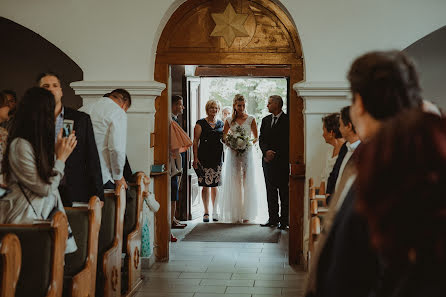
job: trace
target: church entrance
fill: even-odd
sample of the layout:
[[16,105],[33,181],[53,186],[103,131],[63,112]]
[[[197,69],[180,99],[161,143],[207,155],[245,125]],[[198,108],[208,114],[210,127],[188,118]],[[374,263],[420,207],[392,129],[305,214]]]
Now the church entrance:
[[[235,0],[231,1],[211,0],[190,0],[182,4],[174,13],[164,28],[158,44],[155,65],[155,80],[164,83],[169,87],[156,99],[155,130],[155,146],[154,159],[155,163],[168,164],[168,143],[169,106],[172,87],[172,78],[171,73],[173,65],[199,65],[200,74],[194,73],[195,77],[254,77],[258,76],[281,77],[286,80],[287,89],[291,90],[293,85],[303,79],[303,61],[301,47],[296,29],[288,15],[274,1],[264,0]],[[290,118],[290,174],[289,178],[290,192],[290,222],[288,251],[290,264],[298,264],[302,261],[303,229],[304,166],[303,161],[304,150],[302,101],[293,91],[287,91],[287,107]],[[158,261],[167,261],[169,257],[170,219],[170,184],[168,175],[155,176],[154,188],[156,197],[162,206],[156,216],[155,254]],[[189,200],[189,210],[180,210],[183,218],[192,216],[192,204]],[[265,94],[266,99],[269,94]]]

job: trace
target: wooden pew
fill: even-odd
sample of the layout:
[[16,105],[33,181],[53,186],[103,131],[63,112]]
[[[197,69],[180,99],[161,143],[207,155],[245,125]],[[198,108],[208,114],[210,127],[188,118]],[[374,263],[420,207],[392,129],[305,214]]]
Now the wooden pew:
[[20,242],[18,238],[15,234],[10,233],[3,236],[0,241],[0,277],[1,275],[0,284],[0,297],[11,297],[15,296],[16,287],[20,272],[21,260],[21,247]]
[[98,253],[98,265],[96,278],[96,297],[121,297],[121,265],[123,226],[126,198],[126,192],[124,187],[120,187],[116,194],[114,191],[105,191],[104,200],[104,204],[102,213],[101,226],[99,234]]
[[19,238],[22,248],[22,261],[20,274],[15,295],[17,297],[41,296],[56,297],[62,296],[62,292],[64,264],[64,257],[68,232],[68,225],[66,215],[61,212],[57,212],[54,216],[52,221],[46,223],[19,225],[21,224],[0,224],[0,236],[10,233],[14,233]]
[[322,181],[319,187],[315,187],[313,178],[310,178],[309,181],[309,189],[310,189],[309,193],[312,194],[312,199],[319,200],[323,207],[327,207],[326,198],[326,188],[325,181]]
[[70,207],[65,208],[66,213],[76,241],[78,248],[77,252],[65,255],[64,287],[63,296],[72,297],[80,297],[95,296],[96,273],[97,267],[98,238],[101,221],[101,201],[96,195],[90,198],[89,203],[84,206]]
[[136,176],[136,183],[129,183],[129,196],[126,201],[126,209],[124,221],[124,236],[123,253],[125,253],[124,270],[122,282],[124,296],[132,296],[142,283],[141,266],[141,242],[143,218],[142,214],[144,195],[148,193],[145,188],[144,179],[146,175],[143,173],[138,173]]

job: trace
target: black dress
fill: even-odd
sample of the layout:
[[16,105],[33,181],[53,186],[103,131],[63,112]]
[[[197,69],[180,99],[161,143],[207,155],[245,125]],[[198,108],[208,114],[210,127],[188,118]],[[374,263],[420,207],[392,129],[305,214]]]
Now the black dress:
[[197,169],[194,170],[197,172],[199,186],[210,187],[214,187],[219,186],[221,179],[223,145],[221,141],[223,132],[224,123],[218,119],[214,128],[204,119],[200,119],[196,123],[201,126],[202,130],[200,137],[200,142],[198,148],[198,156],[199,164]]

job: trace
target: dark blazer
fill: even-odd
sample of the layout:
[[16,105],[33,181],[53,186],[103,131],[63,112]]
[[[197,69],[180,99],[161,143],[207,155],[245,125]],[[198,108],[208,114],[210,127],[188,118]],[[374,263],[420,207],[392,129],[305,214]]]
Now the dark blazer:
[[[339,152],[338,156],[331,172],[328,178],[327,182],[326,193],[330,195],[334,193],[335,188],[339,173],[340,168],[343,160],[348,150],[347,146],[345,142],[342,146]],[[328,204],[330,199],[327,199]]]
[[74,121],[74,129],[77,140],[77,144],[74,150],[67,160],[65,166],[65,174],[63,179],[59,188],[62,200],[65,206],[71,205],[73,201],[82,202],[88,202],[92,195],[97,195],[102,201],[104,194],[100,162],[91,121],[88,114],[64,106],[64,119],[69,119]]
[[259,144],[262,152],[264,158],[267,150],[272,150],[276,152],[275,157],[271,162],[267,163],[262,158],[262,166],[267,169],[288,176],[289,170],[289,119],[287,114],[282,113],[274,127],[271,127],[272,119],[272,115],[269,115],[263,118],[261,124],[259,140]]
[[353,185],[345,198],[341,207],[334,220],[320,255],[317,270],[316,296],[347,297],[366,297],[373,289],[377,284],[379,276],[379,262],[378,257],[371,246],[369,235],[369,229],[367,221],[355,211],[355,186]]

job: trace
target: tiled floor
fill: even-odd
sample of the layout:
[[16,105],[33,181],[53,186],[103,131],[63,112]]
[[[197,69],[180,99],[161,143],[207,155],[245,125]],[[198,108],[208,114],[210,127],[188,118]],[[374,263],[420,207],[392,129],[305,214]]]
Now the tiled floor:
[[[290,267],[287,263],[288,232],[282,231],[281,238],[279,244],[267,243],[237,243],[215,242],[200,242],[180,241],[171,244],[171,260],[167,263],[155,263],[150,270],[144,271],[145,280],[136,297],[151,296],[166,297],[245,297],[260,296],[264,297],[289,296],[301,296],[304,284],[305,274],[300,267]],[[175,235],[180,239],[196,224],[192,223],[186,230],[179,231],[175,230]]]

